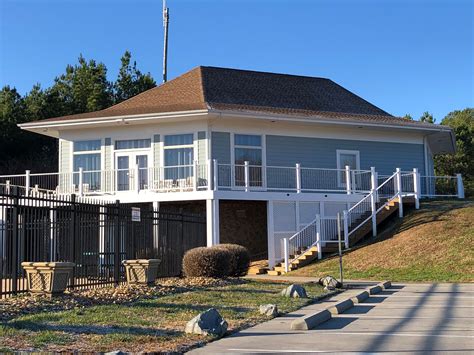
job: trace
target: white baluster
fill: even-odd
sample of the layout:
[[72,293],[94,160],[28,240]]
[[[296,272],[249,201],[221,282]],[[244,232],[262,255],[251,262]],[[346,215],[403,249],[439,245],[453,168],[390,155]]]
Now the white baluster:
[[347,164],[345,167],[345,171],[346,187],[347,194],[351,194],[351,177],[350,168]]
[[249,190],[249,174],[250,176],[249,167],[249,163],[250,162],[246,161],[244,163],[244,171],[245,187],[245,191],[248,192]]
[[79,185],[78,190],[79,196],[83,196],[83,169],[81,166],[79,169],[79,174],[78,183]]
[[321,218],[320,214],[317,214],[316,217],[316,239],[317,243],[318,259],[322,259],[322,243],[321,238]]

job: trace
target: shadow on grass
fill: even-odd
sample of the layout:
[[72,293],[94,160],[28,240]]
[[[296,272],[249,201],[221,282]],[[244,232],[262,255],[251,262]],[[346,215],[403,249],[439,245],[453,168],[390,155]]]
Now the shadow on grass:
[[145,335],[166,337],[182,335],[185,332],[166,329],[162,329],[130,326],[131,327],[123,326],[91,325],[62,325],[31,321],[16,321],[5,325],[8,327],[35,332],[46,331],[56,331],[79,335],[84,334],[106,335],[113,334],[136,335]]
[[160,309],[170,312],[183,311],[181,312],[194,311],[203,312],[211,308],[218,308],[222,310],[226,310],[236,312],[250,312],[255,310],[255,308],[244,307],[230,306],[212,304],[208,304],[202,305],[203,304],[175,303],[143,302],[138,302],[133,305],[138,307],[149,308]]

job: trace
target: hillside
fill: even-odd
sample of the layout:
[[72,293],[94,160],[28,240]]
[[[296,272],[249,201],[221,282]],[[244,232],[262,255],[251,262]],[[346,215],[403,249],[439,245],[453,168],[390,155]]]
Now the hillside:
[[[474,282],[474,201],[431,201],[423,202],[420,210],[412,211],[402,220],[396,220],[383,232],[376,239],[365,245],[346,253],[343,258],[345,279],[372,279],[376,280],[389,279],[397,281]],[[321,276],[328,275],[339,276],[338,257],[313,263],[288,274],[294,276]]]

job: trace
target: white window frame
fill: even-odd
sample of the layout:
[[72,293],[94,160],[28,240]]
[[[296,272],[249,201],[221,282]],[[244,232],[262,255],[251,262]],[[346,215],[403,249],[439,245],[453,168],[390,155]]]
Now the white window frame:
[[[340,170],[344,170],[346,166],[341,166],[341,160],[340,158],[341,154],[354,155],[356,156],[356,169],[354,170],[360,170],[360,151],[358,150],[348,150],[338,149],[336,150],[337,160],[337,169]],[[337,179],[339,187],[344,187],[346,183],[342,181],[341,176],[339,170],[337,174]]]
[[[86,140],[82,140],[72,141],[71,148],[72,157],[71,162],[71,170],[73,173],[77,171],[74,170],[74,157],[77,155],[95,154],[99,154],[100,158],[100,164],[99,171],[102,170],[104,158],[102,151],[103,144],[102,139],[84,139]],[[99,141],[100,143],[100,148],[96,150],[78,151],[74,151],[74,143],[78,142],[82,142],[83,141]]]
[[[253,187],[253,190],[258,189],[265,189],[266,187],[266,136],[262,134],[258,134],[245,132],[232,132],[231,135],[231,166],[236,166],[235,159],[235,148],[259,149],[261,150],[262,162],[261,166],[262,172],[262,186],[258,187],[257,186]],[[259,136],[261,139],[261,146],[251,146],[235,144],[235,135]],[[231,184],[235,189],[235,173],[232,173],[231,180]]]
[[[165,177],[165,167],[166,169],[165,160],[165,150],[169,149],[192,148],[193,150],[193,160],[191,163],[192,166],[197,159],[197,132],[184,132],[180,133],[175,133],[163,134],[163,138],[160,139],[161,143],[160,164],[161,167],[159,176],[162,181]],[[189,144],[181,145],[177,145],[165,146],[165,136],[175,136],[177,135],[193,135],[193,142]]]

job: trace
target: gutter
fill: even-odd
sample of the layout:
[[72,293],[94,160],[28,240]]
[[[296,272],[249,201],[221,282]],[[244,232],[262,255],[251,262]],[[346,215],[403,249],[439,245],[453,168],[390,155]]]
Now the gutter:
[[208,113],[207,108],[202,110],[181,111],[175,112],[159,113],[136,115],[130,115],[114,116],[95,118],[84,118],[63,120],[49,121],[46,120],[42,121],[41,120],[37,121],[19,124],[17,125],[22,129],[28,129],[62,127],[99,124],[122,123],[140,121],[145,121],[159,119],[170,119],[184,117],[189,117],[202,115]]

